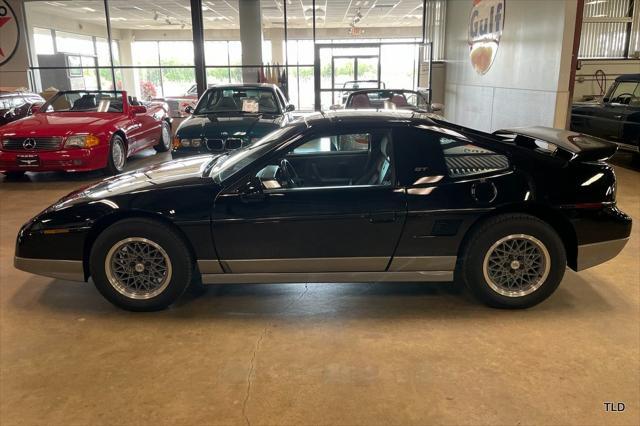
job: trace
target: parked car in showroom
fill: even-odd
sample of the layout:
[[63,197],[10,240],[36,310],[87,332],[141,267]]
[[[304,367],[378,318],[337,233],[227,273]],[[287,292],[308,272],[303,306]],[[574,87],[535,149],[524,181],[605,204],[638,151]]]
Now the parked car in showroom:
[[451,124],[429,116],[403,111],[337,111],[296,120],[248,146],[230,153],[184,158],[116,176],[69,194],[26,223],[18,233],[14,266],[28,272],[62,279],[85,281],[91,276],[98,290],[113,304],[129,310],[158,310],[175,302],[191,283],[371,282],[386,281],[451,281],[458,276],[485,304],[505,308],[527,308],[548,298],[562,281],[566,266],[579,271],[611,259],[622,250],[631,233],[631,219],[616,207],[616,181],[612,167],[604,161],[616,152],[615,144],[565,130],[538,128],[505,130],[489,134]]
[[221,152],[246,146],[287,123],[293,120],[291,113],[295,108],[286,98],[278,86],[272,84],[257,83],[238,85],[216,85],[205,92],[194,109],[187,108],[191,116],[181,123],[176,132],[172,152],[174,158],[206,153]]
[[[187,107],[194,108],[198,100],[197,87],[194,83],[183,96],[166,96],[162,98],[154,98],[153,101],[165,102],[168,106],[169,114],[171,118],[181,118],[188,115],[185,111]],[[208,87],[214,87],[214,84],[209,84]]]
[[408,110],[416,112],[431,112],[429,103],[427,97],[421,93],[412,90],[396,89],[367,89],[351,92],[348,96],[344,105],[344,109],[399,109]]
[[572,109],[571,126],[572,130],[600,137],[617,143],[621,150],[633,152],[636,159],[638,159],[640,148],[640,74],[628,74],[617,77],[605,96],[600,103],[593,103],[575,104]]
[[37,108],[46,102],[39,94],[22,91],[10,91],[0,90],[0,127],[8,123],[31,115],[34,106]]
[[150,103],[143,105],[123,91],[63,91],[56,94],[31,116],[8,124],[0,128],[0,171],[10,176],[18,176],[26,172],[53,171],[87,171],[101,169],[110,175],[122,172],[129,156],[152,146],[158,151],[168,151],[171,146],[171,120],[168,116],[166,106],[161,103]]

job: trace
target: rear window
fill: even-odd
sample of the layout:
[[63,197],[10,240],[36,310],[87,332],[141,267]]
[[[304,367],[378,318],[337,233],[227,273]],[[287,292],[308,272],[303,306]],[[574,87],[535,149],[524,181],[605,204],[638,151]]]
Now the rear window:
[[485,148],[479,147],[468,142],[447,136],[443,136],[438,139],[443,152],[447,173],[451,177],[467,177],[509,169],[509,163],[507,157]]

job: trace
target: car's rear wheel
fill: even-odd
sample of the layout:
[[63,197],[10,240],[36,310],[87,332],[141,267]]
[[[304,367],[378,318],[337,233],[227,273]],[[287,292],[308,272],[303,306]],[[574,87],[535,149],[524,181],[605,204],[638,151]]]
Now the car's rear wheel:
[[548,298],[557,288],[563,277],[566,266],[566,255],[563,243],[553,228],[544,222],[532,216],[524,214],[504,214],[489,219],[473,232],[464,250],[460,271],[463,281],[476,297],[490,306],[501,308],[525,308],[533,306]]
[[126,219],[110,226],[98,236],[92,248],[90,256],[90,272],[96,287],[105,298],[118,307],[133,311],[153,311],[163,309],[175,302],[184,292],[192,279],[193,263],[186,244],[176,232],[165,224],[150,219]]
[[163,120],[162,125],[161,134],[159,142],[153,148],[158,152],[167,152],[171,147],[171,131],[169,123]]
[[113,175],[121,173],[125,167],[127,159],[127,149],[126,144],[120,135],[116,134],[112,138],[110,143],[108,159],[106,168],[104,170],[106,175]]

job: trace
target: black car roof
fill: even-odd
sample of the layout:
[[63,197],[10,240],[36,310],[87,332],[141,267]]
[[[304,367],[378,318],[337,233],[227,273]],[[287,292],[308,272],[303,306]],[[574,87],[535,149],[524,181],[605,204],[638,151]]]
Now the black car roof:
[[623,81],[633,81],[640,82],[640,74],[625,74],[618,76],[615,80],[616,82]]
[[339,110],[314,113],[307,116],[303,117],[303,121],[309,126],[319,125],[339,122],[346,124],[360,124],[365,123],[372,126],[379,125],[399,125],[411,123],[422,123],[435,124],[434,115],[423,113],[419,113],[407,110],[369,109],[359,109],[357,110]]

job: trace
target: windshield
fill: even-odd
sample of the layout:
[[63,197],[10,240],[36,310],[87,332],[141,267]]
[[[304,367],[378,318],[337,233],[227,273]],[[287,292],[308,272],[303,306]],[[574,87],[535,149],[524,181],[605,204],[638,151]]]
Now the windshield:
[[90,112],[113,113],[119,113],[123,112],[123,107],[122,92],[83,91],[76,91],[72,92],[59,92],[42,106],[42,111],[49,112]]
[[268,134],[261,139],[248,146],[221,157],[215,162],[211,170],[210,175],[218,184],[228,179],[236,173],[257,160],[276,146],[288,134],[294,131],[295,127],[289,127],[291,126],[278,129]]
[[279,113],[280,109],[276,100],[274,91],[270,88],[250,87],[245,88],[241,87],[228,87],[207,90],[196,107],[195,114],[237,113]]
[[383,90],[359,92],[351,94],[346,103],[346,108],[361,109],[400,109],[417,110],[419,109],[428,110],[428,104],[426,100],[421,94],[411,91]]

